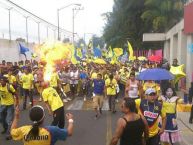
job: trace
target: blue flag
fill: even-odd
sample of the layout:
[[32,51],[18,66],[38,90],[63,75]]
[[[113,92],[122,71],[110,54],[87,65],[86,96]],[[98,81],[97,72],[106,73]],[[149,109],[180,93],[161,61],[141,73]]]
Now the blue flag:
[[100,49],[98,48],[94,48],[94,57],[101,57],[102,55],[102,53]]
[[29,48],[25,47],[19,43],[20,50],[20,54],[24,54],[25,56],[25,53],[29,51]]
[[125,63],[128,59],[128,53],[125,48],[124,54],[121,56],[121,62]]

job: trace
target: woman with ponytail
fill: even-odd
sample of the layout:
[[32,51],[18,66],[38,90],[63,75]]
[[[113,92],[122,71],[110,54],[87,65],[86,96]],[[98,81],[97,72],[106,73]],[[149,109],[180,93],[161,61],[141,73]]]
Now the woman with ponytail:
[[67,129],[61,129],[55,126],[43,126],[44,121],[45,117],[45,113],[43,107],[42,107],[38,105],[33,107],[32,107],[29,113],[29,117],[32,122],[32,125],[28,125],[24,126],[18,128],[17,126],[19,119],[19,109],[17,108],[15,112],[15,115],[14,120],[12,124],[11,131],[11,133],[13,140],[22,140],[24,143],[24,145],[53,145],[55,144],[57,140],[64,140],[68,137],[66,136],[71,136],[73,131],[73,118],[72,114],[67,114],[66,116],[68,120],[69,123]]

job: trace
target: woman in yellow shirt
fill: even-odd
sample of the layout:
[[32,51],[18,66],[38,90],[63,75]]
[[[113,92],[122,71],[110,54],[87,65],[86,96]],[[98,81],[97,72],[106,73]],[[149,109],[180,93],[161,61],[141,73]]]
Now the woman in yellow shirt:
[[16,108],[14,120],[12,124],[11,131],[11,133],[13,140],[18,140],[23,141],[24,145],[53,145],[59,140],[66,140],[67,137],[72,135],[73,131],[73,118],[72,114],[67,114],[66,116],[68,120],[68,125],[67,129],[62,129],[55,126],[43,126],[43,125],[45,118],[45,112],[43,108],[43,107],[37,105],[37,106],[32,107],[29,114],[30,120],[33,122],[32,125],[27,125],[20,127],[18,127],[19,115],[19,110],[20,109]]
[[179,132],[177,123],[176,114],[177,103],[180,103],[184,101],[177,96],[176,97],[176,93],[174,89],[170,87],[168,87],[162,92],[164,92],[162,96],[161,97],[163,104],[163,109],[165,110],[166,114],[166,126],[164,132],[161,136],[161,141],[165,143],[170,143],[172,145],[176,143],[181,141],[181,137]]

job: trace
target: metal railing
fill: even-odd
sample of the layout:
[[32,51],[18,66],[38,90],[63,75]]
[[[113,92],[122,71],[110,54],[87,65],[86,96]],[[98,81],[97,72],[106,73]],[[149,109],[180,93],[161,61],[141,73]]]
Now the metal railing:
[[[32,13],[20,6],[16,4],[9,0],[4,0],[0,2],[0,38],[12,40],[16,40],[17,38],[21,38],[25,39],[26,43],[30,42],[41,43],[46,40],[48,39],[52,39],[57,40],[57,33],[58,27],[55,25],[47,21]],[[59,27],[60,31],[61,40],[68,37],[72,36],[72,32],[60,28]]]

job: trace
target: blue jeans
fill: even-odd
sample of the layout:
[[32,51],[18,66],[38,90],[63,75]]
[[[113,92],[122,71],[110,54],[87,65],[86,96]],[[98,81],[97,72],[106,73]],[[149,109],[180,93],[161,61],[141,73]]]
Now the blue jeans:
[[14,105],[1,105],[0,108],[0,123],[2,123],[2,125],[5,130],[7,130],[7,134],[10,134],[10,130],[14,116]]
[[23,109],[26,109],[27,101],[27,97],[29,97],[31,105],[32,107],[33,105],[33,100],[32,91],[28,89],[23,89],[24,97],[23,105]]

